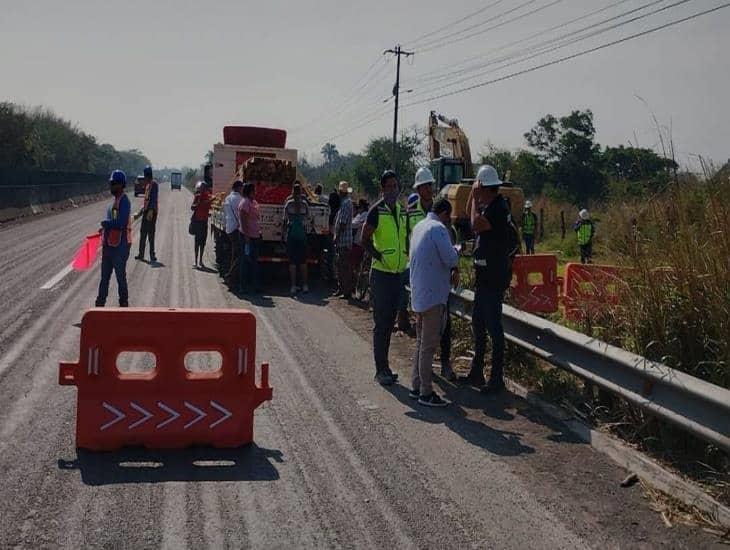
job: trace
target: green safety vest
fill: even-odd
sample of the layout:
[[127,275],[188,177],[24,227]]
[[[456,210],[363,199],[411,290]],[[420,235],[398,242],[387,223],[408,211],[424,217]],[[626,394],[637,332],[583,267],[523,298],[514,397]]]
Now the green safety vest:
[[577,232],[577,236],[578,244],[582,246],[590,243],[592,239],[593,235],[593,226],[591,222],[581,222],[578,227]]
[[392,211],[382,201],[378,206],[378,224],[373,234],[373,246],[382,256],[382,260],[372,259],[372,268],[387,273],[402,273],[406,269],[408,264],[406,218],[400,204],[396,203],[394,216]]
[[406,251],[408,255],[410,248],[410,238],[414,228],[419,222],[425,219],[427,214],[423,208],[419,199],[414,208],[406,211]]
[[537,220],[537,216],[531,212],[525,212],[522,221],[522,229],[523,235],[534,235]]

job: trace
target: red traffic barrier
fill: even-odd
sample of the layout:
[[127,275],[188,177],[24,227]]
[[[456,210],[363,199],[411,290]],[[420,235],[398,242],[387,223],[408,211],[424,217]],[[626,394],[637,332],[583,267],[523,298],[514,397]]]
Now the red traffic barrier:
[[568,319],[575,321],[579,321],[605,313],[610,307],[620,304],[621,293],[626,284],[622,277],[627,269],[616,266],[590,264],[568,263],[565,270],[564,279],[564,296],[565,314]]
[[[75,385],[78,389],[76,447],[92,450],[115,450],[124,446],[139,445],[149,448],[180,448],[196,444],[211,445],[215,447],[235,447],[253,442],[253,412],[260,404],[273,398],[268,379],[268,364],[262,364],[260,386],[255,383],[256,320],[252,313],[244,310],[214,310],[123,308],[100,308],[87,311],[81,321],[80,358],[77,363],[60,363],[59,380],[60,385]],[[124,372],[119,369],[119,356],[124,352],[146,352],[154,356],[155,367],[142,372]],[[220,369],[198,372],[186,368],[186,354],[197,352],[214,352],[220,355]]]
[[95,262],[101,243],[101,232],[90,235],[88,235],[76,253],[73,259],[72,264],[73,269],[77,271],[82,271],[90,269]]
[[559,301],[559,291],[557,274],[558,262],[556,255],[546,254],[536,255],[519,255],[515,257],[513,264],[513,276],[510,296],[515,306],[522,310],[533,313],[552,313],[558,311]]

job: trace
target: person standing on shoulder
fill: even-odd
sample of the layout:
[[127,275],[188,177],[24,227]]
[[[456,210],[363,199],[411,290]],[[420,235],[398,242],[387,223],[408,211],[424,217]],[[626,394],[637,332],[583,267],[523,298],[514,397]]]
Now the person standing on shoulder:
[[341,296],[343,299],[350,300],[352,293],[352,268],[350,263],[350,259],[353,243],[352,223],[353,219],[353,205],[349,196],[352,191],[347,181],[341,181],[339,184],[339,193],[341,200],[340,207],[335,220],[335,229],[334,240],[337,256],[337,271],[339,286],[339,290],[334,294]]
[[193,212],[191,219],[191,226],[194,237],[194,251],[195,257],[194,268],[205,268],[203,260],[204,250],[207,238],[209,213],[212,200],[212,195],[207,186],[201,181],[196,184],[196,189],[191,209]]
[[413,361],[412,388],[409,395],[422,405],[433,407],[443,407],[448,403],[433,391],[432,378],[432,366],[434,354],[440,342],[448,312],[446,308],[452,280],[452,270],[458,265],[458,255],[453,245],[446,225],[450,220],[452,207],[447,199],[441,199],[418,225],[413,229],[410,242],[410,279],[412,308],[416,315],[416,348]]
[[[511,251],[510,233],[512,221],[509,207],[505,199],[499,193],[499,188],[502,184],[495,169],[489,165],[483,165],[479,170],[470,195],[470,215],[472,230],[477,237],[476,248],[474,253],[475,277],[475,293],[472,316],[472,325],[474,341],[474,356],[469,374],[461,380],[480,387],[483,393],[497,393],[503,390],[505,386],[503,378],[505,341],[502,320],[502,304],[505,290],[510,286],[512,273],[511,266]],[[491,371],[489,383],[485,385],[484,366],[487,332],[490,336],[492,346]]]
[[253,182],[248,182],[243,185],[242,192],[243,197],[238,206],[238,214],[240,222],[241,264],[239,292],[243,293],[260,291],[259,282],[259,255],[261,239],[261,230],[259,212],[259,204],[255,198],[255,186]]
[[243,187],[243,181],[237,180],[233,183],[231,191],[224,201],[223,208],[226,234],[230,249],[230,264],[225,277],[226,282],[231,289],[235,288],[234,283],[238,284],[239,276],[239,264],[241,253],[240,221],[239,219],[238,208],[242,198],[241,191]]
[[375,378],[381,385],[392,385],[397,379],[397,375],[390,369],[388,355],[392,330],[397,316],[403,275],[408,263],[406,243],[405,213],[398,201],[400,190],[399,182],[395,172],[388,170],[381,177],[382,198],[371,207],[363,229],[362,246],[372,255],[371,278],[370,284],[374,319],[373,340],[374,358],[376,371]]
[[584,264],[592,263],[592,243],[595,233],[595,227],[589,213],[585,208],[579,211],[579,218],[575,223],[573,228],[576,233],[581,257],[581,263]]
[[525,245],[525,253],[529,255],[535,254],[534,253],[535,234],[537,226],[537,216],[532,210],[532,201],[527,200],[524,205],[524,211],[521,224],[522,234]]
[[126,265],[129,255],[132,240],[131,231],[131,204],[124,190],[126,183],[126,176],[122,170],[114,170],[110,177],[110,192],[114,197],[114,201],[107,210],[106,218],[101,222],[102,242],[101,279],[95,304],[96,307],[105,307],[111,276],[114,272],[117,280],[120,307],[128,307],[128,289],[126,275]]
[[157,262],[155,251],[155,236],[156,224],[158,213],[158,200],[159,188],[158,184],[153,178],[152,167],[146,166],[143,172],[145,187],[140,236],[139,252],[135,259],[140,260],[144,260],[145,249],[147,240],[149,240],[150,254],[150,262]]
[[300,183],[295,183],[293,187],[293,197],[285,204],[282,237],[286,242],[286,249],[289,260],[290,282],[290,292],[293,296],[297,291],[297,267],[301,270],[301,288],[304,293],[309,293],[308,283],[307,254],[307,244],[306,223],[309,217],[309,208],[307,203],[302,197],[302,189]]

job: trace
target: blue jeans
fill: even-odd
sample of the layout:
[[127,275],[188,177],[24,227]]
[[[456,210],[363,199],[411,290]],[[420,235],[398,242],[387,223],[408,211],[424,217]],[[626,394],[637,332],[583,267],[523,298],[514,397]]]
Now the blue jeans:
[[471,372],[475,377],[483,373],[486,347],[486,334],[489,333],[492,345],[491,370],[490,383],[498,384],[503,383],[504,353],[505,343],[502,321],[502,306],[504,291],[491,289],[477,284],[472,314],[472,324],[475,352]]
[[388,355],[392,331],[397,314],[401,289],[401,274],[383,272],[372,268],[370,286],[374,320],[373,337],[373,345],[376,374],[382,372],[390,372]]
[[101,279],[95,304],[98,307],[103,307],[106,302],[112,273],[115,273],[118,286],[119,304],[122,308],[128,306],[128,288],[126,276],[126,264],[129,256],[130,248],[128,245],[121,245],[118,247],[110,247],[106,246],[102,248],[101,269]]
[[528,234],[524,234],[523,237],[525,245],[525,253],[528,254],[534,254],[534,235]]
[[260,243],[261,239],[250,239],[241,238],[241,264],[240,287],[241,291],[256,290],[259,286],[259,266],[258,262]]

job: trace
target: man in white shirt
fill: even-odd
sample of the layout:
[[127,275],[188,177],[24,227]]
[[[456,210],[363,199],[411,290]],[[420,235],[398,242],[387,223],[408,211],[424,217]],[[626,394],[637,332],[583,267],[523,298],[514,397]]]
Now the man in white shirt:
[[241,248],[239,227],[240,223],[238,215],[238,207],[242,198],[241,193],[243,182],[238,180],[233,183],[231,191],[224,201],[223,209],[224,213],[225,229],[231,250],[230,257],[230,265],[225,277],[226,283],[231,287],[238,284],[239,276],[239,264]]
[[416,313],[416,349],[413,361],[412,390],[409,395],[422,405],[433,407],[442,407],[448,404],[432,390],[432,364],[435,351],[439,344],[447,315],[446,306],[452,282],[455,282],[452,274],[458,265],[458,257],[445,224],[449,222],[452,208],[447,199],[442,199],[435,203],[424,220],[415,226],[411,235],[410,246],[410,277],[412,310]]

